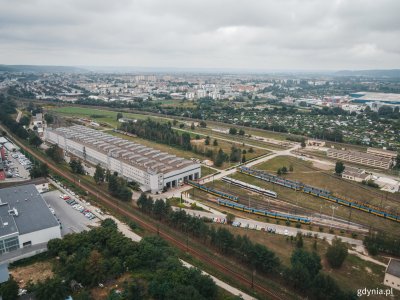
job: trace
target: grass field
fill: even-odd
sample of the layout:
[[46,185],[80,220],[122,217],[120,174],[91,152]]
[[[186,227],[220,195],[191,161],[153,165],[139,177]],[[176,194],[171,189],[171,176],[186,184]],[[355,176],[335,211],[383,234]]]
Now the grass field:
[[[360,184],[344,180],[332,174],[319,170],[315,170],[310,163],[290,157],[277,157],[269,161],[258,165],[253,168],[276,174],[276,170],[283,166],[289,167],[291,164],[293,167],[293,172],[284,176],[286,179],[297,180],[310,185],[330,190],[335,194],[344,198],[360,201],[366,201],[379,206],[381,199],[384,207],[388,210],[398,208],[399,195],[390,195],[386,200],[386,194],[378,190],[366,187]],[[278,198],[291,203],[300,205],[316,212],[321,212],[326,215],[331,215],[332,211],[331,207],[333,203],[310,195],[292,190],[281,186],[266,182],[244,174],[237,173],[231,177],[272,190],[278,193]],[[354,209],[341,206],[335,212],[335,216],[343,218],[345,220],[349,220],[351,213],[351,220],[371,227],[371,228],[383,230],[395,234],[400,235],[400,224]]]
[[[102,122],[107,123],[114,127],[116,127],[120,124],[117,119],[117,112],[108,110],[92,108],[87,108],[71,106],[66,107],[62,107],[52,108],[50,109],[55,112],[62,115],[71,117],[90,118],[98,122]],[[123,117],[135,119],[146,119],[150,117],[146,115],[128,113],[124,112]],[[156,119],[160,122],[166,122],[173,119],[159,117],[151,116],[151,118]]]
[[[337,281],[341,288],[350,291],[355,291],[360,288],[385,288],[382,284],[385,270],[383,266],[380,266],[370,262],[365,261],[354,255],[349,255],[340,269],[331,269],[325,257],[325,254],[328,247],[328,243],[317,238],[317,250],[313,250],[314,237],[308,238],[303,238],[304,244],[304,249],[308,251],[316,251],[321,258],[321,262],[323,267],[322,272],[329,275]],[[270,234],[259,231],[216,224],[212,226],[219,227],[223,226],[235,234],[247,235],[251,241],[259,243],[264,245],[275,253],[280,259],[285,266],[290,266],[290,257],[295,248],[295,242],[292,242],[284,236],[275,234]],[[373,299],[386,299],[386,296],[381,296]]]
[[[62,115],[71,117],[90,118],[98,122],[103,122],[108,124],[113,127],[117,127],[119,124],[116,118],[118,112],[104,109],[88,108],[71,106],[59,107],[50,107],[49,105],[48,109],[54,112]],[[198,133],[218,138],[234,139],[238,143],[246,142],[256,146],[266,147],[272,149],[283,149],[279,146],[253,140],[244,137],[234,136],[213,131],[209,128],[197,128],[193,131],[186,127],[185,131],[192,132],[197,135]],[[145,119],[150,118],[158,121],[162,123],[163,122],[173,121],[174,118],[162,117],[151,115],[139,114],[123,112],[123,116],[127,118],[138,119]],[[274,136],[278,137],[280,136],[273,133],[261,131],[257,131],[253,129],[246,129],[246,133],[267,137],[274,138]],[[223,128],[227,129],[235,126],[224,125],[225,127],[218,126],[218,128]],[[172,101],[176,102],[178,100],[165,100],[168,101]],[[282,140],[286,138],[275,138]]]

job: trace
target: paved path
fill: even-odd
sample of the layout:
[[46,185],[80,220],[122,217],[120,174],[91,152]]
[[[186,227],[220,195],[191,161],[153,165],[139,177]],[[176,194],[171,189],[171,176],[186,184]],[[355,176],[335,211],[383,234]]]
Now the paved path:
[[[105,220],[103,219],[109,218],[113,219],[116,223],[119,231],[127,237],[136,242],[138,242],[143,238],[132,231],[128,225],[122,222],[113,216],[112,215],[104,214],[99,213],[99,209],[95,206],[85,201],[85,203],[76,197],[73,198],[82,205],[87,206],[85,207],[91,208],[91,212],[97,216],[101,220]],[[237,296],[241,296],[245,299],[251,300],[256,299],[246,294],[224,282],[202,271],[203,274],[207,274],[213,279],[217,286],[218,286]],[[51,183],[55,185],[66,193],[68,193],[52,180],[51,179]],[[181,260],[185,267],[194,267],[186,262]]]
[[[269,227],[276,230],[275,234],[279,234],[289,236],[296,236],[299,231],[304,235],[316,236],[320,239],[324,239],[331,244],[333,239],[338,236],[333,234],[321,232],[312,231],[304,229],[287,226],[283,225],[273,224],[257,221],[250,219],[240,218],[236,217],[235,220],[237,222],[241,222],[240,227],[245,228],[249,228],[249,230],[264,230]],[[351,245],[354,250],[349,250],[349,253],[355,255],[364,260],[386,267],[386,264],[373,258],[369,256],[361,240],[351,238],[347,237],[339,237],[342,241],[347,243]],[[189,214],[194,216],[201,217],[206,217],[211,219],[215,218],[224,219],[225,215],[218,212],[217,214],[210,212],[200,211],[187,209],[183,209]]]
[[[203,271],[202,270],[202,274],[210,276],[216,284],[218,286],[224,289],[232,294],[237,296],[241,296],[243,300],[252,300],[257,299],[249,295],[244,293],[237,289],[231,286],[215,277]],[[181,261],[182,263],[185,267],[190,268],[194,267],[194,266],[182,260]]]
[[22,112],[19,110],[17,110],[18,114],[16,118],[16,122],[19,123],[22,116]]

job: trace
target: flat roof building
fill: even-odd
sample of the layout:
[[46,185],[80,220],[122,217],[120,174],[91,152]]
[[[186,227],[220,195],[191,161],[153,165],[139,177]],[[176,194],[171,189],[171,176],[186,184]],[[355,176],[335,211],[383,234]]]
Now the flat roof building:
[[69,127],[65,127],[54,129],[47,128],[45,132],[45,140],[48,142],[58,144],[60,148],[86,161],[95,165],[99,164],[103,167],[115,172],[129,180],[135,181],[139,183],[143,191],[150,191],[153,193],[161,192],[164,188],[176,187],[182,182],[187,179],[194,180],[201,177],[201,167],[198,163],[163,152],[159,150],[96,130],[79,125]]
[[384,285],[391,287],[395,289],[400,290],[400,260],[395,259],[391,258],[385,272],[384,281]]
[[392,166],[393,161],[391,159],[367,153],[355,151],[348,150],[328,149],[327,154],[328,157],[337,159],[338,160],[346,161],[377,168],[388,169]]
[[48,206],[33,184],[25,185],[0,189],[0,261],[2,254],[33,245],[45,243],[54,238],[61,238],[60,225],[56,218],[51,212]]

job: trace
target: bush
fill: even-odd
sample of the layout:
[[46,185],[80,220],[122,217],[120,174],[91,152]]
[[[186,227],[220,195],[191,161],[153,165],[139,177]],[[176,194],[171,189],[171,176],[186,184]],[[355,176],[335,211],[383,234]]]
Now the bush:
[[340,239],[336,237],[332,240],[332,245],[329,246],[326,254],[327,260],[332,268],[340,268],[348,254],[348,249],[345,243],[343,243],[341,239]]

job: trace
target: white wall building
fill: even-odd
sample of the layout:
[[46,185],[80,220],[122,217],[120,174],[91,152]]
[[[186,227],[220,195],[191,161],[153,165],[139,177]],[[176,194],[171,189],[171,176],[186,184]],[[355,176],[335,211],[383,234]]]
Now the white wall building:
[[17,249],[39,244],[46,243],[51,239],[56,238],[61,238],[61,234],[60,225],[56,218],[52,213],[44,200],[33,184],[0,189],[0,261],[1,259],[1,254],[10,252]]
[[45,134],[45,138],[47,142],[58,144],[60,148],[90,163],[95,165],[99,164],[103,167],[116,172],[128,180],[132,180],[139,183],[143,191],[150,191],[153,193],[161,192],[164,188],[176,187],[182,182],[188,179],[192,181],[201,177],[201,168],[200,164],[170,154],[121,138],[82,126],[77,125],[68,128],[46,129]]

